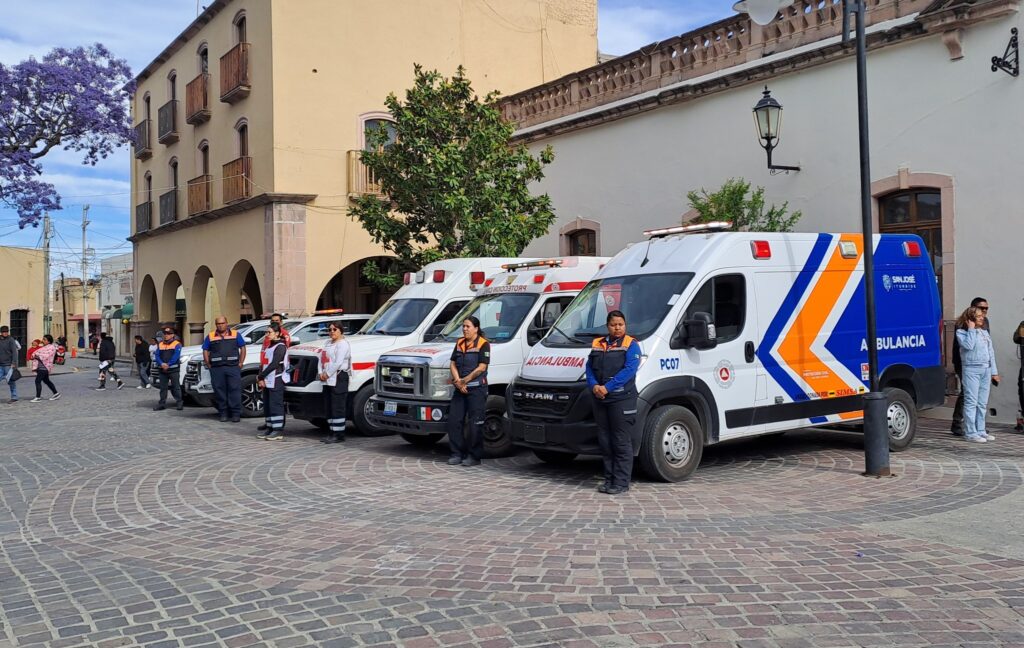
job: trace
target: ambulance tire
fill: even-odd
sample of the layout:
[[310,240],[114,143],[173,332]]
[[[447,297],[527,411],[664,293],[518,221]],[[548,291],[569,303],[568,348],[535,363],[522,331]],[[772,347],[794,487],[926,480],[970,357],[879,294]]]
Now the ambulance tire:
[[901,389],[893,387],[887,387],[882,390],[887,396],[887,416],[890,452],[899,452],[908,448],[915,438],[917,425],[917,409],[914,400],[908,393]]
[[242,375],[241,381],[242,401],[241,418],[264,418],[262,391],[258,386],[258,377],[256,373]]
[[639,455],[640,466],[646,474],[652,478],[667,482],[677,482],[687,480],[700,464],[704,442],[704,433],[698,418],[688,409],[674,404],[657,408],[648,415],[646,422]]
[[483,430],[484,453],[486,457],[491,458],[503,457],[511,454],[513,447],[512,440],[508,432],[505,422],[506,405],[504,396],[489,395],[486,402]]
[[351,405],[352,417],[356,427],[363,436],[372,437],[383,436],[392,434],[392,432],[374,425],[370,422],[366,416],[366,409],[369,405],[369,400],[374,394],[372,381],[357,392],[353,398]]
[[564,466],[572,463],[578,454],[539,449],[533,449],[532,451],[535,456],[543,462],[549,464],[557,466]]
[[423,448],[432,447],[446,435],[442,433],[434,433],[425,435],[421,435],[404,433],[399,433],[399,436],[408,443],[416,447]]

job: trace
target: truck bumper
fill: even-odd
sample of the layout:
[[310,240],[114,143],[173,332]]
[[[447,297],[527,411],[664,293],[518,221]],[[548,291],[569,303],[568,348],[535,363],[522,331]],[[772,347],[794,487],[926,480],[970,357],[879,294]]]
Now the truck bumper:
[[529,448],[542,449],[578,454],[600,455],[601,451],[597,438],[597,428],[593,421],[582,421],[569,424],[557,423],[539,420],[527,420],[512,418],[508,427],[511,439],[515,445]]
[[308,421],[317,418],[326,418],[326,412],[324,408],[323,397],[322,392],[290,392],[286,390],[285,395],[285,400],[289,414],[295,418]]
[[[449,402],[405,400],[390,398],[382,398],[375,395],[368,400],[367,418],[373,424],[384,429],[400,433],[424,436],[431,434],[447,434]],[[388,403],[394,403],[395,414],[385,414]]]

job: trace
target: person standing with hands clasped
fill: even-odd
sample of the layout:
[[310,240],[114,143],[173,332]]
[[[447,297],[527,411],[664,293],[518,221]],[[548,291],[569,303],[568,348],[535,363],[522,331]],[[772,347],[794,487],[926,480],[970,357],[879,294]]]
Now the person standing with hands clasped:
[[244,338],[235,331],[229,328],[227,318],[222,315],[215,319],[215,330],[205,337],[202,345],[204,364],[211,374],[211,381],[215,394],[215,400],[221,422],[239,422],[241,414],[241,367],[244,362],[246,354]]
[[[273,313],[270,318],[270,325],[272,326],[276,324],[279,328],[280,338],[286,349],[291,347],[291,340],[289,332],[283,325],[283,316],[278,313]],[[269,336],[265,335],[262,341],[260,355],[260,368],[261,372],[266,366],[267,358],[266,350],[273,344]],[[268,431],[267,424],[262,424],[256,429],[259,431]]]
[[133,356],[138,373],[140,384],[136,389],[147,389],[151,388],[149,372],[151,366],[153,350],[140,335],[135,335],[134,340]]
[[263,352],[261,362],[265,365],[258,375],[258,386],[263,392],[266,431],[259,432],[256,437],[274,441],[284,441],[283,432],[285,418],[284,391],[288,376],[285,370],[287,349],[282,337],[280,325],[272,322],[266,336],[270,340]]
[[[487,383],[487,371],[490,360],[490,343],[481,335],[479,318],[472,316],[464,320],[462,326],[463,337],[458,340],[451,356],[450,370],[455,391],[449,409],[448,433],[451,450],[448,465],[476,466],[480,464],[484,453],[483,430],[488,392]],[[469,416],[468,435],[464,435],[464,419]]]
[[985,311],[977,307],[969,307],[957,321],[956,334],[961,354],[962,376],[962,388],[964,396],[963,424],[965,440],[978,443],[996,440],[994,436],[987,433],[985,422],[990,386],[999,384],[1000,378],[996,365],[994,350],[990,336],[984,326],[986,319]]
[[603,460],[604,480],[597,490],[603,493],[617,495],[629,491],[634,455],[632,441],[632,431],[636,419],[638,394],[635,383],[635,377],[639,368],[642,355],[639,342],[626,334],[626,321],[623,312],[616,310],[609,313],[606,320],[608,335],[594,340],[586,366],[586,377],[594,397],[593,410]]
[[322,443],[331,444],[345,441],[346,413],[351,365],[351,350],[349,342],[345,340],[342,325],[338,322],[333,322],[328,325],[329,341],[321,351],[318,366],[318,378],[324,384],[323,391],[324,405],[330,434],[322,439]]
[[168,388],[176,399],[176,410],[182,410],[184,405],[180,388],[179,373],[180,369],[181,343],[177,338],[173,329],[168,327],[163,329],[163,338],[157,345],[157,349],[154,355],[154,360],[157,364],[158,369],[160,396],[158,404],[153,411],[165,410]]

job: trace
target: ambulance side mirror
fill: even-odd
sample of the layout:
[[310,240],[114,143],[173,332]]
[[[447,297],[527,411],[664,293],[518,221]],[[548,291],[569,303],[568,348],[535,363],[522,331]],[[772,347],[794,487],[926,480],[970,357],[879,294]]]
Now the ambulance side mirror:
[[691,319],[684,320],[677,329],[672,341],[673,345],[682,348],[692,348],[700,350],[707,350],[717,347],[717,342],[715,328],[710,314],[703,312],[696,312]]
[[245,344],[250,345],[248,344],[253,344],[252,338],[249,336],[243,336],[243,340]]

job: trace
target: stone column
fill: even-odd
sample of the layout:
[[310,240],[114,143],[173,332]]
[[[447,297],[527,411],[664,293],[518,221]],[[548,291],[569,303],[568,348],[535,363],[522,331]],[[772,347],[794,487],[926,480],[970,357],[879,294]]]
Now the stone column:
[[200,322],[188,322],[189,336],[187,344],[192,345],[197,345],[202,344],[206,331],[206,326],[207,322],[204,321]]
[[269,284],[263,287],[264,310],[268,312],[281,312],[293,317],[306,313],[306,210],[304,204],[286,203],[271,203],[265,207],[265,280]]
[[130,333],[133,340],[135,335],[139,335],[148,343],[150,342],[150,338],[154,336],[160,323],[147,320],[143,321],[133,321],[130,325]]

